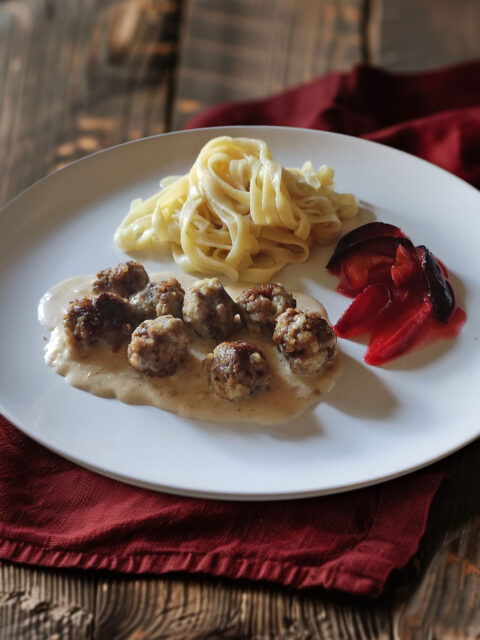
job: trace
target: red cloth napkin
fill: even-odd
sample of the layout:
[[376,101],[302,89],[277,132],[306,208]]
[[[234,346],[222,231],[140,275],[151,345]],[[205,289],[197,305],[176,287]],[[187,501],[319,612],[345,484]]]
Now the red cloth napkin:
[[302,127],[336,132],[364,138],[386,144],[416,155],[440,166],[480,188],[480,62],[472,62],[447,69],[424,73],[400,75],[365,66],[359,66],[351,72],[331,74],[307,84],[270,98],[247,103],[237,102],[215,107],[192,118],[185,128],[254,124]]
[[175,497],[132,487],[92,473],[46,450],[0,417],[0,558],[19,562],[60,568],[107,569],[121,572],[162,574],[181,571],[233,578],[274,581],[295,587],[323,586],[368,596],[379,595],[391,570],[404,566],[416,550],[425,529],[430,503],[443,477],[442,470],[436,466],[393,482],[336,496],[283,502],[241,503]]
[[[259,503],[240,503],[182,498],[135,488],[100,476],[76,466],[41,447],[0,417],[0,558],[38,565],[160,574],[181,571],[227,577],[271,581],[295,587],[323,586],[366,596],[379,596],[392,570],[403,567],[415,553],[425,529],[431,501],[445,474],[444,463],[384,484],[340,495],[294,501]],[[471,64],[456,68],[422,75],[397,76],[362,66],[347,74],[334,74],[267,100],[218,107],[193,119],[190,126],[233,124],[279,124],[320,128],[369,137],[412,152],[433,161],[478,185],[480,181],[480,64]]]

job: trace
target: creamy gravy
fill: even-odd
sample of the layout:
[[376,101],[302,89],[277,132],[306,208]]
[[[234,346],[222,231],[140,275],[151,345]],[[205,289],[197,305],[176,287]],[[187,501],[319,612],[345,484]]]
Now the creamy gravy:
[[[251,342],[263,351],[272,368],[272,382],[270,391],[257,394],[239,402],[234,402],[218,398],[210,391],[208,378],[202,366],[202,360],[216,345],[215,341],[202,339],[189,331],[190,343],[188,356],[184,366],[174,375],[161,378],[153,378],[143,375],[130,366],[126,355],[127,344],[114,353],[108,345],[97,344],[88,349],[86,354],[81,354],[68,346],[63,325],[63,317],[69,302],[76,298],[91,295],[92,276],[78,276],[66,280],[56,285],[43,296],[39,305],[39,321],[52,332],[45,349],[45,360],[56,372],[65,377],[71,385],[102,397],[115,398],[127,403],[152,405],[185,417],[217,421],[233,420],[272,424],[286,421],[317,404],[331,390],[338,376],[339,368],[338,355],[332,367],[318,376],[302,377],[292,374],[288,365],[273,346],[271,338],[238,330],[231,339]],[[293,292],[298,308],[304,310],[316,310],[326,314],[323,306],[312,298],[304,294]],[[165,272],[150,275],[152,283],[176,277],[185,289],[196,279],[184,274]],[[241,286],[235,285],[227,288],[233,298],[249,285]]]

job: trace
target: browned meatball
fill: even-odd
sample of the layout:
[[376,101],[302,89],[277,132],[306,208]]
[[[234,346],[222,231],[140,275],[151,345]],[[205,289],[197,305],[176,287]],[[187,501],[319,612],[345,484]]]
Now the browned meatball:
[[73,344],[77,343],[92,344],[100,340],[105,340],[114,346],[119,346],[123,340],[131,334],[138,321],[135,311],[127,301],[118,295],[110,293],[103,293],[96,297],[90,298],[86,297],[70,302],[64,317],[64,324],[69,341]]
[[110,292],[125,298],[145,288],[149,281],[149,277],[143,265],[135,261],[129,261],[120,264],[115,267],[106,269],[97,273],[95,281],[93,283],[93,289],[94,293]]
[[154,318],[161,315],[170,315],[181,318],[184,295],[184,291],[179,282],[174,277],[172,279],[158,283],[149,282],[145,288],[130,297],[130,303],[136,308],[143,319]]
[[209,374],[211,387],[216,394],[222,398],[234,401],[243,399],[255,393],[269,389],[271,380],[271,372],[269,364],[262,352],[253,345],[245,342],[223,342],[214,349],[213,353],[208,355],[204,362]]
[[282,285],[273,283],[259,285],[247,290],[243,291],[236,300],[242,320],[245,322],[249,330],[258,331],[264,331],[272,333],[275,327],[275,322],[277,317],[288,308],[295,308],[296,302],[292,295],[288,293]]
[[233,300],[228,294],[218,278],[198,280],[185,292],[183,308],[183,317],[185,322],[200,336],[218,340],[222,340],[229,336],[233,330],[234,318],[237,312],[237,308]]
[[318,374],[331,365],[336,353],[336,335],[333,329],[326,319],[318,312],[304,312],[293,309],[288,309],[277,318],[273,339],[274,343],[287,360],[293,372],[302,375],[309,375]]
[[174,374],[185,360],[189,340],[182,320],[168,315],[153,319],[145,320],[133,332],[128,348],[128,358],[131,365],[140,372],[153,377],[162,377]]

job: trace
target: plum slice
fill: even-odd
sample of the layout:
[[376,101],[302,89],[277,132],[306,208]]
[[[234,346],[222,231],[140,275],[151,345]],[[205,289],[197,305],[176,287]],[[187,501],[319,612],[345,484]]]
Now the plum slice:
[[345,253],[339,263],[330,271],[340,275],[339,290],[348,295],[354,295],[366,286],[378,282],[389,282],[391,278],[391,268],[395,261],[398,247],[402,244],[409,252],[415,250],[409,238],[399,237],[386,237],[368,238]]
[[334,252],[326,266],[327,269],[331,269],[337,265],[351,249],[361,246],[363,247],[365,243],[372,240],[390,237],[393,238],[403,238],[405,237],[401,229],[391,224],[380,222],[371,222],[356,228],[341,238],[337,244]]
[[416,249],[412,247],[408,248],[402,245],[398,245],[394,264],[392,265],[390,274],[394,285],[397,287],[401,287],[416,280],[423,280],[423,275]]
[[437,337],[441,325],[451,328],[456,307],[455,297],[446,269],[424,245],[415,246],[399,227],[389,224],[376,222],[359,227],[341,239],[327,265],[330,272],[338,276],[337,291],[355,298],[337,322],[334,328],[340,338],[350,337],[360,333],[370,333],[370,339],[364,360],[369,364],[380,365],[403,354],[419,342],[426,332]]
[[416,309],[409,309],[404,313],[400,315],[396,322],[394,322],[373,335],[371,339],[364,358],[366,363],[376,366],[380,365],[403,354],[411,348],[422,336],[427,330],[432,318],[432,300],[426,299]]
[[384,254],[359,251],[354,251],[345,258],[341,266],[339,273],[339,282],[337,290],[349,296],[354,296],[358,294],[366,287],[371,284],[382,283],[389,283],[390,279],[390,274],[394,258]]
[[452,288],[450,284],[446,279],[438,262],[428,248],[423,245],[416,247],[422,268],[425,274],[427,285],[428,295],[432,303],[433,311],[436,318],[442,323],[446,323],[452,314],[455,308],[455,300]]
[[343,337],[352,336],[373,324],[376,319],[391,305],[391,297],[389,289],[384,284],[378,283],[369,285],[358,294],[350,305],[337,322],[334,328],[338,336]]

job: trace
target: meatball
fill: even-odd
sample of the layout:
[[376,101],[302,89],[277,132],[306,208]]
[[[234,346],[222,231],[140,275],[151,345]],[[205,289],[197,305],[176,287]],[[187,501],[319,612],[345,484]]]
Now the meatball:
[[70,302],[64,317],[64,324],[69,342],[74,343],[92,344],[102,339],[116,347],[120,346],[121,342],[131,334],[134,328],[138,323],[138,318],[133,307],[124,299],[116,294],[108,293],[103,293],[96,297],[90,298],[86,297]]
[[128,358],[132,367],[149,376],[156,377],[162,377],[174,374],[183,363],[187,355],[188,339],[184,324],[181,320],[169,315],[143,321],[133,332],[128,348]]
[[178,281],[174,277],[172,279],[158,283],[149,282],[145,288],[134,295],[130,296],[130,302],[137,310],[143,319],[154,318],[161,315],[170,315],[181,318],[184,295],[184,291]]
[[336,354],[336,335],[333,329],[326,319],[319,312],[304,312],[293,309],[288,309],[277,318],[273,339],[274,343],[289,363],[291,369],[294,373],[302,375],[311,375],[320,373],[331,364]]
[[208,371],[212,390],[222,398],[234,401],[243,399],[255,393],[269,389],[271,380],[271,372],[269,364],[262,352],[253,345],[245,342],[223,342],[216,347],[213,352],[204,360],[204,364]]
[[245,322],[249,330],[258,331],[266,331],[271,333],[274,331],[276,318],[288,308],[295,308],[296,302],[292,295],[288,293],[282,285],[273,283],[259,285],[251,289],[243,291],[236,300],[242,320]]
[[143,265],[135,261],[130,261],[125,263],[122,263],[113,268],[108,268],[97,273],[95,281],[93,283],[93,289],[94,293],[98,293],[107,292],[114,293],[126,299],[133,294],[145,288],[149,281],[149,277]]
[[183,319],[200,336],[218,340],[222,340],[229,336],[233,329],[234,319],[237,312],[237,308],[233,300],[228,294],[218,278],[198,280],[185,293],[183,308]]

